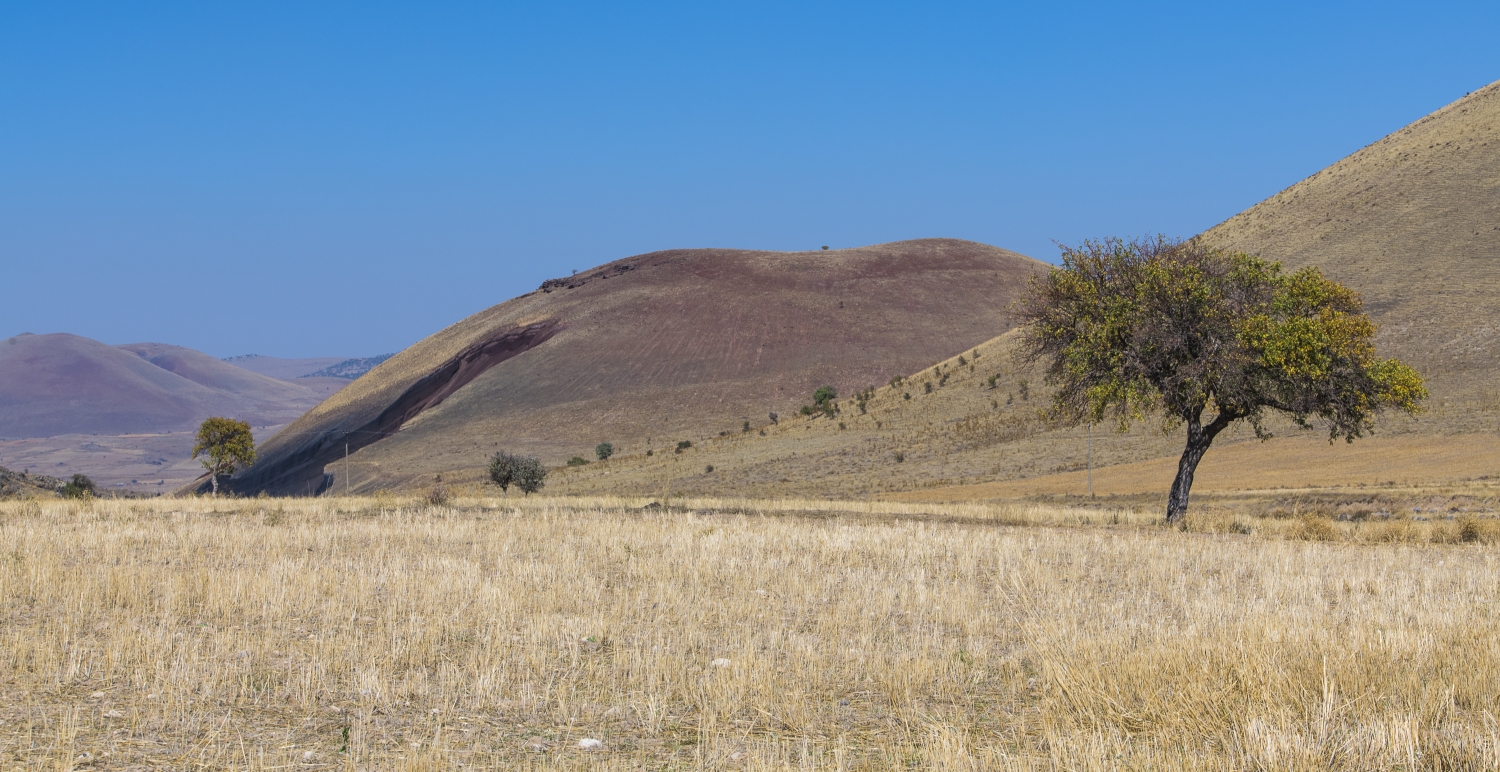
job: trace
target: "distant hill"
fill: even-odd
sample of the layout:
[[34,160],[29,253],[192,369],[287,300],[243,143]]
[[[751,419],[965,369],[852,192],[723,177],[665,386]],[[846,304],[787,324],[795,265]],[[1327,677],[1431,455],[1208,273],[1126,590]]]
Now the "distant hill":
[[42,335],[23,334],[0,341],[0,438],[47,437],[66,434],[119,434],[190,430],[209,415],[227,415],[258,425],[271,425],[289,422],[319,402],[322,397],[311,388],[249,372],[193,350],[161,344],[135,344],[117,347],[79,336],[62,333]]
[[326,357],[287,359],[254,354],[226,357],[222,361],[247,370],[278,379],[292,379],[308,376],[320,370],[348,361],[349,357]]
[[322,377],[352,380],[358,378],[392,357],[394,353],[371,357],[346,359],[331,365],[297,377],[302,378],[317,378]]
[[816,386],[827,383],[844,392],[876,384],[974,346],[1013,326],[1009,305],[1045,264],[1006,250],[968,241],[929,239],[842,250],[786,253],[719,249],[670,250],[626,258],[565,278],[463,320],[391,358],[317,407],[261,447],[261,461],[231,483],[239,492],[308,493],[324,485],[324,466],[343,456],[346,440],[356,453],[360,488],[392,487],[453,469],[475,466],[498,447],[539,455],[552,464],[605,440],[629,447],[687,432],[793,414]]

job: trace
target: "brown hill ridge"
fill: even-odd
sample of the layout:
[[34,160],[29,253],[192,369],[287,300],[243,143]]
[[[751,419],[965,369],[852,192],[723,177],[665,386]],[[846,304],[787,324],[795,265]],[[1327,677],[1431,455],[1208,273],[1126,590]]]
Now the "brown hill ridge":
[[657,438],[796,411],[815,387],[827,383],[844,392],[887,381],[979,343],[1014,325],[1007,308],[1031,276],[1046,270],[1045,264],[1003,249],[954,239],[928,239],[841,250],[790,253],[716,249],[672,250],[625,258],[566,279],[548,281],[538,290],[474,315],[409,348],[318,406],[261,447],[261,461],[231,482],[239,492],[311,493],[325,485],[324,466],[342,458],[347,440],[362,489],[392,487],[479,463],[498,447],[539,455],[553,465],[603,440],[627,448]]

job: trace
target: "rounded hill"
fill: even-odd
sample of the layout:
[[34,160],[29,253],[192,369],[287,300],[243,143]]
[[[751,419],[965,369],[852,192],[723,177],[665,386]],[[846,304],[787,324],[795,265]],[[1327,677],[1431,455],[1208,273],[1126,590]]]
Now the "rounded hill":
[[841,250],[786,252],[710,249],[669,250],[626,258],[562,279],[470,317],[406,349],[315,408],[261,447],[261,461],[231,482],[239,492],[311,493],[326,485],[324,466],[343,457],[348,442],[354,486],[368,490],[480,464],[497,448],[532,454],[554,464],[606,440],[625,450],[650,440],[715,426],[738,431],[746,420],[764,423],[770,413],[792,414],[822,385],[833,385],[842,395],[913,371],[994,337],[1015,325],[1008,307],[1045,264],[1016,253],[966,240],[928,239]]

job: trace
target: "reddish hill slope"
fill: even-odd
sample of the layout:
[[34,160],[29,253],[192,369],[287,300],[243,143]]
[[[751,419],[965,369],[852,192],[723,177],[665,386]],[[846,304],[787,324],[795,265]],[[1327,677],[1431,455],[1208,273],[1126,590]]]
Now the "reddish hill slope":
[[479,463],[498,446],[539,455],[554,465],[605,440],[621,446],[709,426],[735,429],[744,420],[764,421],[768,413],[792,414],[825,382],[845,393],[910,372],[991,338],[1013,325],[1007,306],[1044,263],[975,242],[934,238],[845,250],[787,253],[713,249],[664,251],[622,259],[567,279],[549,280],[541,289],[481,312],[414,345],[318,406],[260,448],[262,460],[232,483],[240,492],[307,493],[323,484],[323,466],[341,457],[348,440],[365,488],[381,487]]
[[189,349],[158,344],[137,344],[118,348],[70,334],[25,335],[0,341],[0,437],[45,437],[66,434],[117,434],[191,430],[208,415],[229,415],[260,426],[289,422],[322,399],[311,389],[249,372]]

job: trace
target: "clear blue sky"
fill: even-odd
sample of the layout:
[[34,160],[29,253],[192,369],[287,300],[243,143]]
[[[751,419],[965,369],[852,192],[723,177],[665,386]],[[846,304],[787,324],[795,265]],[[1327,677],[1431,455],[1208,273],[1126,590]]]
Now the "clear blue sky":
[[1113,235],[1193,235],[1500,75],[1500,2],[1463,3],[680,3],[3,3],[0,20],[0,333],[68,331],[115,343],[151,340],[189,346],[217,355],[369,355],[397,350],[469,314],[535,288],[542,280],[639,252],[700,245],[791,250],[937,236],[976,239],[1051,261],[1058,242]]

